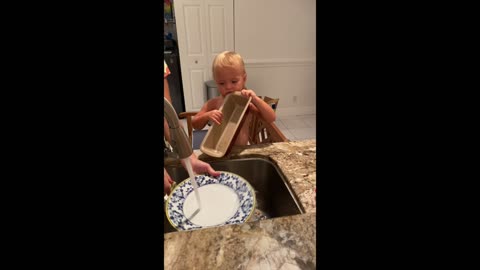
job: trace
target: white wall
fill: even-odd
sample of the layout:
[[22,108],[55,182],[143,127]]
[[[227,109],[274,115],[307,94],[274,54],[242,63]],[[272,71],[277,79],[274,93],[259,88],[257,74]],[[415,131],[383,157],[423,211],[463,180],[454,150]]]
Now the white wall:
[[315,113],[316,99],[316,68],[315,64],[316,50],[316,0],[235,0],[234,5],[234,14],[235,20],[234,27],[235,51],[242,55],[246,64],[247,78],[247,86],[255,91],[259,95],[280,99],[277,110],[277,116],[288,115],[311,114]]

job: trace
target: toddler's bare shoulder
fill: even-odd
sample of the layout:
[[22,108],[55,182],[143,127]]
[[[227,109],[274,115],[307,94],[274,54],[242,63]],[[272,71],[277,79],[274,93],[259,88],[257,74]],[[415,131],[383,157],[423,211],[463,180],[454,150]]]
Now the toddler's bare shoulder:
[[207,104],[209,110],[219,109],[222,103],[223,99],[221,96],[220,96],[209,100]]

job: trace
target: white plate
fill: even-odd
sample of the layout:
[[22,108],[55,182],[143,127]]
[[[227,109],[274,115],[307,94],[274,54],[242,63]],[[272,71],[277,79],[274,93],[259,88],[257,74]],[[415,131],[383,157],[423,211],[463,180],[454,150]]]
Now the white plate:
[[248,182],[240,176],[229,172],[219,171],[221,175],[217,177],[202,175],[196,175],[195,180],[199,186],[198,190],[201,206],[199,211],[196,195],[192,185],[190,179],[184,180],[174,188],[166,203],[165,207],[167,217],[172,226],[178,230],[191,230],[224,225],[242,223],[248,220],[251,216],[255,208],[256,203],[254,190]]

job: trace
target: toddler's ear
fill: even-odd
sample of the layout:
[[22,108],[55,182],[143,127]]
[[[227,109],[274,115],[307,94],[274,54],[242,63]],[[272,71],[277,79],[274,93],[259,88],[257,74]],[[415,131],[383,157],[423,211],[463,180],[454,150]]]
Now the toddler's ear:
[[247,78],[247,76],[246,71],[243,76],[244,82],[246,82]]

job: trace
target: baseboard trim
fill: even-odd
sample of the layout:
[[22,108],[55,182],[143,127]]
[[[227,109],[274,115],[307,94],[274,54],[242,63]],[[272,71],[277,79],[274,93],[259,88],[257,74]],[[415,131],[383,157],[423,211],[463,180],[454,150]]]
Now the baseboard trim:
[[303,107],[286,107],[288,108],[283,107],[277,108],[276,113],[276,115],[280,117],[284,116],[288,116],[307,115],[316,114],[316,107],[314,106],[309,107],[305,106]]
[[278,58],[273,58],[271,59],[244,59],[245,66],[254,68],[255,67],[263,67],[261,68],[270,67],[282,67],[303,66],[314,66],[316,62],[314,58],[306,58],[308,59],[300,58],[293,58],[288,59]]

